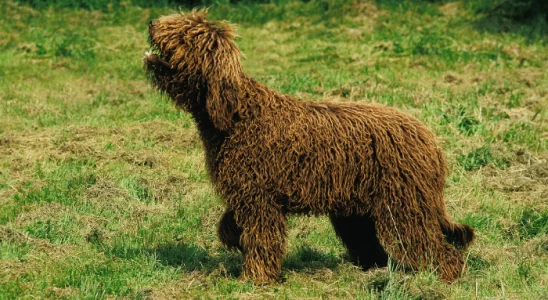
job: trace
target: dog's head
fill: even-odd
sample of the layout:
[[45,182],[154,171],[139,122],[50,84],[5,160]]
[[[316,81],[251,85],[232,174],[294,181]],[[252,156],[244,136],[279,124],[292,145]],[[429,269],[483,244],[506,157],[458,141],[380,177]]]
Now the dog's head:
[[236,107],[236,102],[241,78],[243,74],[240,59],[240,52],[233,40],[235,34],[231,25],[224,22],[210,22],[206,20],[207,10],[195,10],[187,14],[183,13],[163,17],[150,22],[148,30],[151,50],[146,52],[143,58],[145,68],[155,86],[169,95],[180,105],[187,110],[196,105],[206,106],[208,112],[216,127],[225,131],[231,124],[234,112],[232,108]]

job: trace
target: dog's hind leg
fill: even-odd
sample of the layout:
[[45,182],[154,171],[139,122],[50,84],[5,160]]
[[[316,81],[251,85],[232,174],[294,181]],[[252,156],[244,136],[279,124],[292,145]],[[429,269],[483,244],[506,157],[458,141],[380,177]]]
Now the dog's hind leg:
[[406,267],[415,271],[422,270],[432,270],[437,269],[440,275],[440,280],[446,282],[457,280],[463,270],[464,262],[462,252],[446,242],[436,216],[427,215],[427,210],[422,209],[418,206],[404,206],[401,201],[383,201],[374,213],[377,232],[382,245],[392,259]]
[[357,215],[345,216],[330,215],[330,219],[337,235],[341,240],[347,249],[353,263],[361,267],[366,270],[372,267],[383,267],[387,265],[388,257],[377,237],[374,221],[368,216],[361,216]]
[[246,206],[235,210],[235,219],[242,229],[242,236],[241,240],[243,248],[244,258],[244,277],[253,279],[257,283],[272,282],[281,274],[281,261],[285,252],[287,229],[287,220],[281,209],[273,203],[258,205],[258,201],[254,203],[246,203]]
[[242,230],[236,223],[234,216],[234,211],[227,209],[224,213],[219,223],[218,230],[218,235],[221,241],[227,248],[231,250],[236,250],[243,251],[240,241]]

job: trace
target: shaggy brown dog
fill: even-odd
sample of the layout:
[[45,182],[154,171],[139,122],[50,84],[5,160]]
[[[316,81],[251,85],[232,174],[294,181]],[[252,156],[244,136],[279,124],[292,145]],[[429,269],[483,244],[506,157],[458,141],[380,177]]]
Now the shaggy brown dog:
[[432,134],[417,119],[391,108],[369,105],[301,101],[291,96],[280,94],[244,74],[241,64],[239,50],[233,41],[235,35],[230,24],[205,21],[206,11],[194,11],[188,14],[166,16],[149,23],[149,34],[153,53],[147,53],[143,58],[146,70],[155,86],[169,95],[177,105],[192,114],[203,142],[209,174],[218,192],[226,203],[226,210],[220,222],[218,233],[221,241],[228,247],[242,251],[245,257],[244,274],[258,282],[272,281],[279,276],[287,238],[287,214],[297,213],[329,215],[336,232],[346,247],[355,263],[366,269],[373,266],[385,266],[389,255],[396,261],[413,270],[437,268],[443,281],[454,281],[463,271],[463,252],[474,237],[472,228],[466,225],[453,223],[445,211],[443,196],[446,167],[443,155]]

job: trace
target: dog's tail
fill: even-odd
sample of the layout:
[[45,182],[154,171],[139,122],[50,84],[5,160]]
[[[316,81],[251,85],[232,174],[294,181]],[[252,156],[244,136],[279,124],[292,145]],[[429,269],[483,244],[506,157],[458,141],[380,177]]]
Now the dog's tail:
[[441,218],[440,223],[442,231],[445,236],[447,241],[455,246],[460,249],[465,250],[471,244],[475,237],[473,228],[466,224],[454,223],[449,220],[445,217]]

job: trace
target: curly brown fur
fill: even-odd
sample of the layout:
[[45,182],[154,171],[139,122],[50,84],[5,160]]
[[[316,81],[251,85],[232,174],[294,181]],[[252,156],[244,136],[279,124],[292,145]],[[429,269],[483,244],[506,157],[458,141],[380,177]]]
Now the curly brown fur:
[[286,243],[287,229],[287,215],[292,213],[329,214],[338,235],[346,246],[354,262],[365,268],[387,265],[387,253],[396,261],[413,270],[437,268],[443,281],[453,281],[459,277],[463,269],[463,251],[474,238],[472,227],[454,224],[446,213],[443,197],[446,169],[443,155],[430,131],[415,118],[391,108],[371,105],[311,102],[280,94],[244,74],[240,61],[240,52],[232,40],[235,36],[232,26],[227,23],[206,21],[206,10],[161,17],[149,25],[150,42],[155,53],[143,56],[145,68],[154,85],[161,91],[167,93],[176,104],[192,114],[204,144],[208,172],[218,192],[226,203],[227,211],[223,216],[218,231],[221,241],[230,248],[240,249],[244,254],[244,274],[258,282],[273,281],[279,276]]

